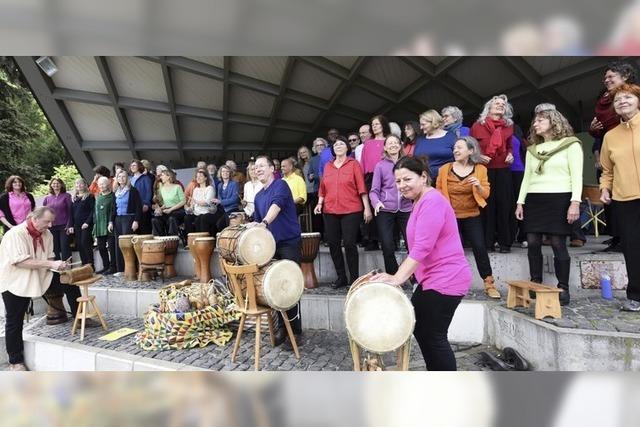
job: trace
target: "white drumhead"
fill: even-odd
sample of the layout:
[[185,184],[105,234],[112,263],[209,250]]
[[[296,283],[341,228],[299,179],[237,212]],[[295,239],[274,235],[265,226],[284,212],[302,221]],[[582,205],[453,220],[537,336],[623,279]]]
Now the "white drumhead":
[[309,239],[310,238],[317,238],[321,237],[321,233],[317,232],[309,232],[307,233],[301,233],[301,238],[305,239],[305,238]]
[[172,235],[174,236],[156,236],[155,239],[165,241],[179,241],[179,236]]
[[275,254],[276,246],[275,240],[271,232],[267,229],[263,227],[255,226],[257,227],[245,228],[239,238],[237,244],[236,252],[240,260],[244,264],[256,264],[260,266],[264,266],[272,260]]
[[298,264],[290,260],[278,260],[268,265],[262,281],[263,293],[270,307],[280,310],[286,310],[294,306],[300,299],[304,290],[304,279],[302,271]]
[[382,282],[373,282],[361,286],[352,293],[348,298],[345,305],[345,319],[346,327],[350,335],[362,348],[375,353],[381,353],[395,350],[404,344],[411,336],[415,323],[415,315],[413,306],[405,294],[400,289]]

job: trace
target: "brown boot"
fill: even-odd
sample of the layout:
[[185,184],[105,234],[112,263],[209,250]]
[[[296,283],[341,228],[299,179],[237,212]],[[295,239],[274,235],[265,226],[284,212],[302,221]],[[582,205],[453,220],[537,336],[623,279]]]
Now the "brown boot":
[[499,292],[496,288],[494,282],[494,278],[491,276],[489,276],[484,279],[484,284],[485,294],[490,298],[496,299],[500,299],[501,297],[500,293]]

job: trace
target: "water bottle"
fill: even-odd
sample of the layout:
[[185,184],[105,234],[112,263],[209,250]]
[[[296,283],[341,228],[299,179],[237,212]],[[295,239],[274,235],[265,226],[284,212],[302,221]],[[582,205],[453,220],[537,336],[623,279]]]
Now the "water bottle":
[[609,300],[613,299],[612,291],[611,280],[610,276],[606,273],[602,273],[600,277],[600,281],[601,291],[602,298]]

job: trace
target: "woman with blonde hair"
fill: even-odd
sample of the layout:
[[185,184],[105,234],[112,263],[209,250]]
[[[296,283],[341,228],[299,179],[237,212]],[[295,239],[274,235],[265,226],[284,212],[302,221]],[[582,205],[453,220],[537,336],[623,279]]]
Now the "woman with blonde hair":
[[258,180],[255,169],[255,162],[251,161],[248,165],[246,171],[248,180],[244,185],[243,199],[242,201],[243,209],[246,214],[249,218],[252,218],[255,210],[255,195],[263,188],[263,184]]
[[179,225],[183,222],[185,214],[184,208],[186,201],[184,192],[179,184],[177,184],[175,173],[169,169],[162,172],[160,176],[162,182],[158,190],[162,202],[156,207],[152,221],[153,236],[174,236],[179,235]]
[[546,109],[537,111],[532,122],[529,138],[530,145],[527,150],[525,171],[515,213],[517,218],[524,221],[523,229],[527,234],[529,266],[531,281],[541,283],[543,278],[542,235],[548,236],[554,255],[554,269],[558,284],[558,288],[562,289],[560,300],[561,305],[567,305],[570,301],[569,283],[570,259],[565,240],[571,233],[572,224],[579,218],[579,207],[581,202],[582,186],[583,153],[580,140],[574,136],[573,129],[563,115],[555,109]]
[[418,138],[414,152],[415,157],[427,156],[429,163],[431,181],[435,181],[440,167],[445,164],[453,161],[453,148],[456,139],[456,135],[444,130],[444,121],[438,112],[434,110],[428,110],[421,114],[419,118],[420,127],[424,135]]
[[[122,235],[132,234],[138,230],[142,215],[142,201],[138,192],[130,183],[128,174],[123,170],[119,170],[115,177],[115,186],[114,190],[115,198],[115,207],[112,211],[111,217],[107,227],[109,233],[114,232],[114,241],[118,242],[119,236]],[[118,244],[116,243],[116,269],[119,273],[124,271],[124,260]]]

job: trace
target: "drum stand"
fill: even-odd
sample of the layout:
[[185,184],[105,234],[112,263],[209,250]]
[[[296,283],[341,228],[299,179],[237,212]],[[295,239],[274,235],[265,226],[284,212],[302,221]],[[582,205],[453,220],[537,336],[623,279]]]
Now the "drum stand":
[[[102,278],[102,276],[95,276],[92,278],[80,281],[70,284],[82,287],[82,296],[77,299],[78,304],[79,303],[75,319],[72,328],[72,336],[75,335],[79,320],[81,324],[80,330],[81,334],[80,340],[84,341],[85,323],[87,318],[98,317],[103,329],[107,332],[107,326],[100,310],[95,301],[95,296],[89,295],[88,290],[89,285]],[[93,308],[93,312],[89,312],[89,304]]]
[[[374,354],[364,351],[367,355],[364,359],[362,357],[363,349],[349,336],[349,343],[354,365],[354,371],[380,371],[384,370],[384,366],[381,354]],[[397,358],[396,370],[401,371],[408,371],[409,369],[410,354],[411,350],[411,337],[400,347],[396,351],[396,360]]]
[[[256,301],[256,292],[253,274],[259,270],[257,264],[243,265],[233,265],[223,260],[222,265],[231,284],[238,311],[242,312],[237,335],[231,357],[232,362],[235,362],[235,358],[240,345],[241,338],[247,316],[252,316],[256,318],[255,358],[255,370],[259,371],[259,365],[261,338],[261,322],[263,314],[267,316],[270,338],[272,347],[275,347],[275,342],[272,313],[273,309],[269,307],[258,305]],[[295,354],[296,358],[300,359],[298,348],[286,311],[280,311],[291,343]],[[245,276],[247,285],[246,296],[243,295],[242,288],[238,277]]]

